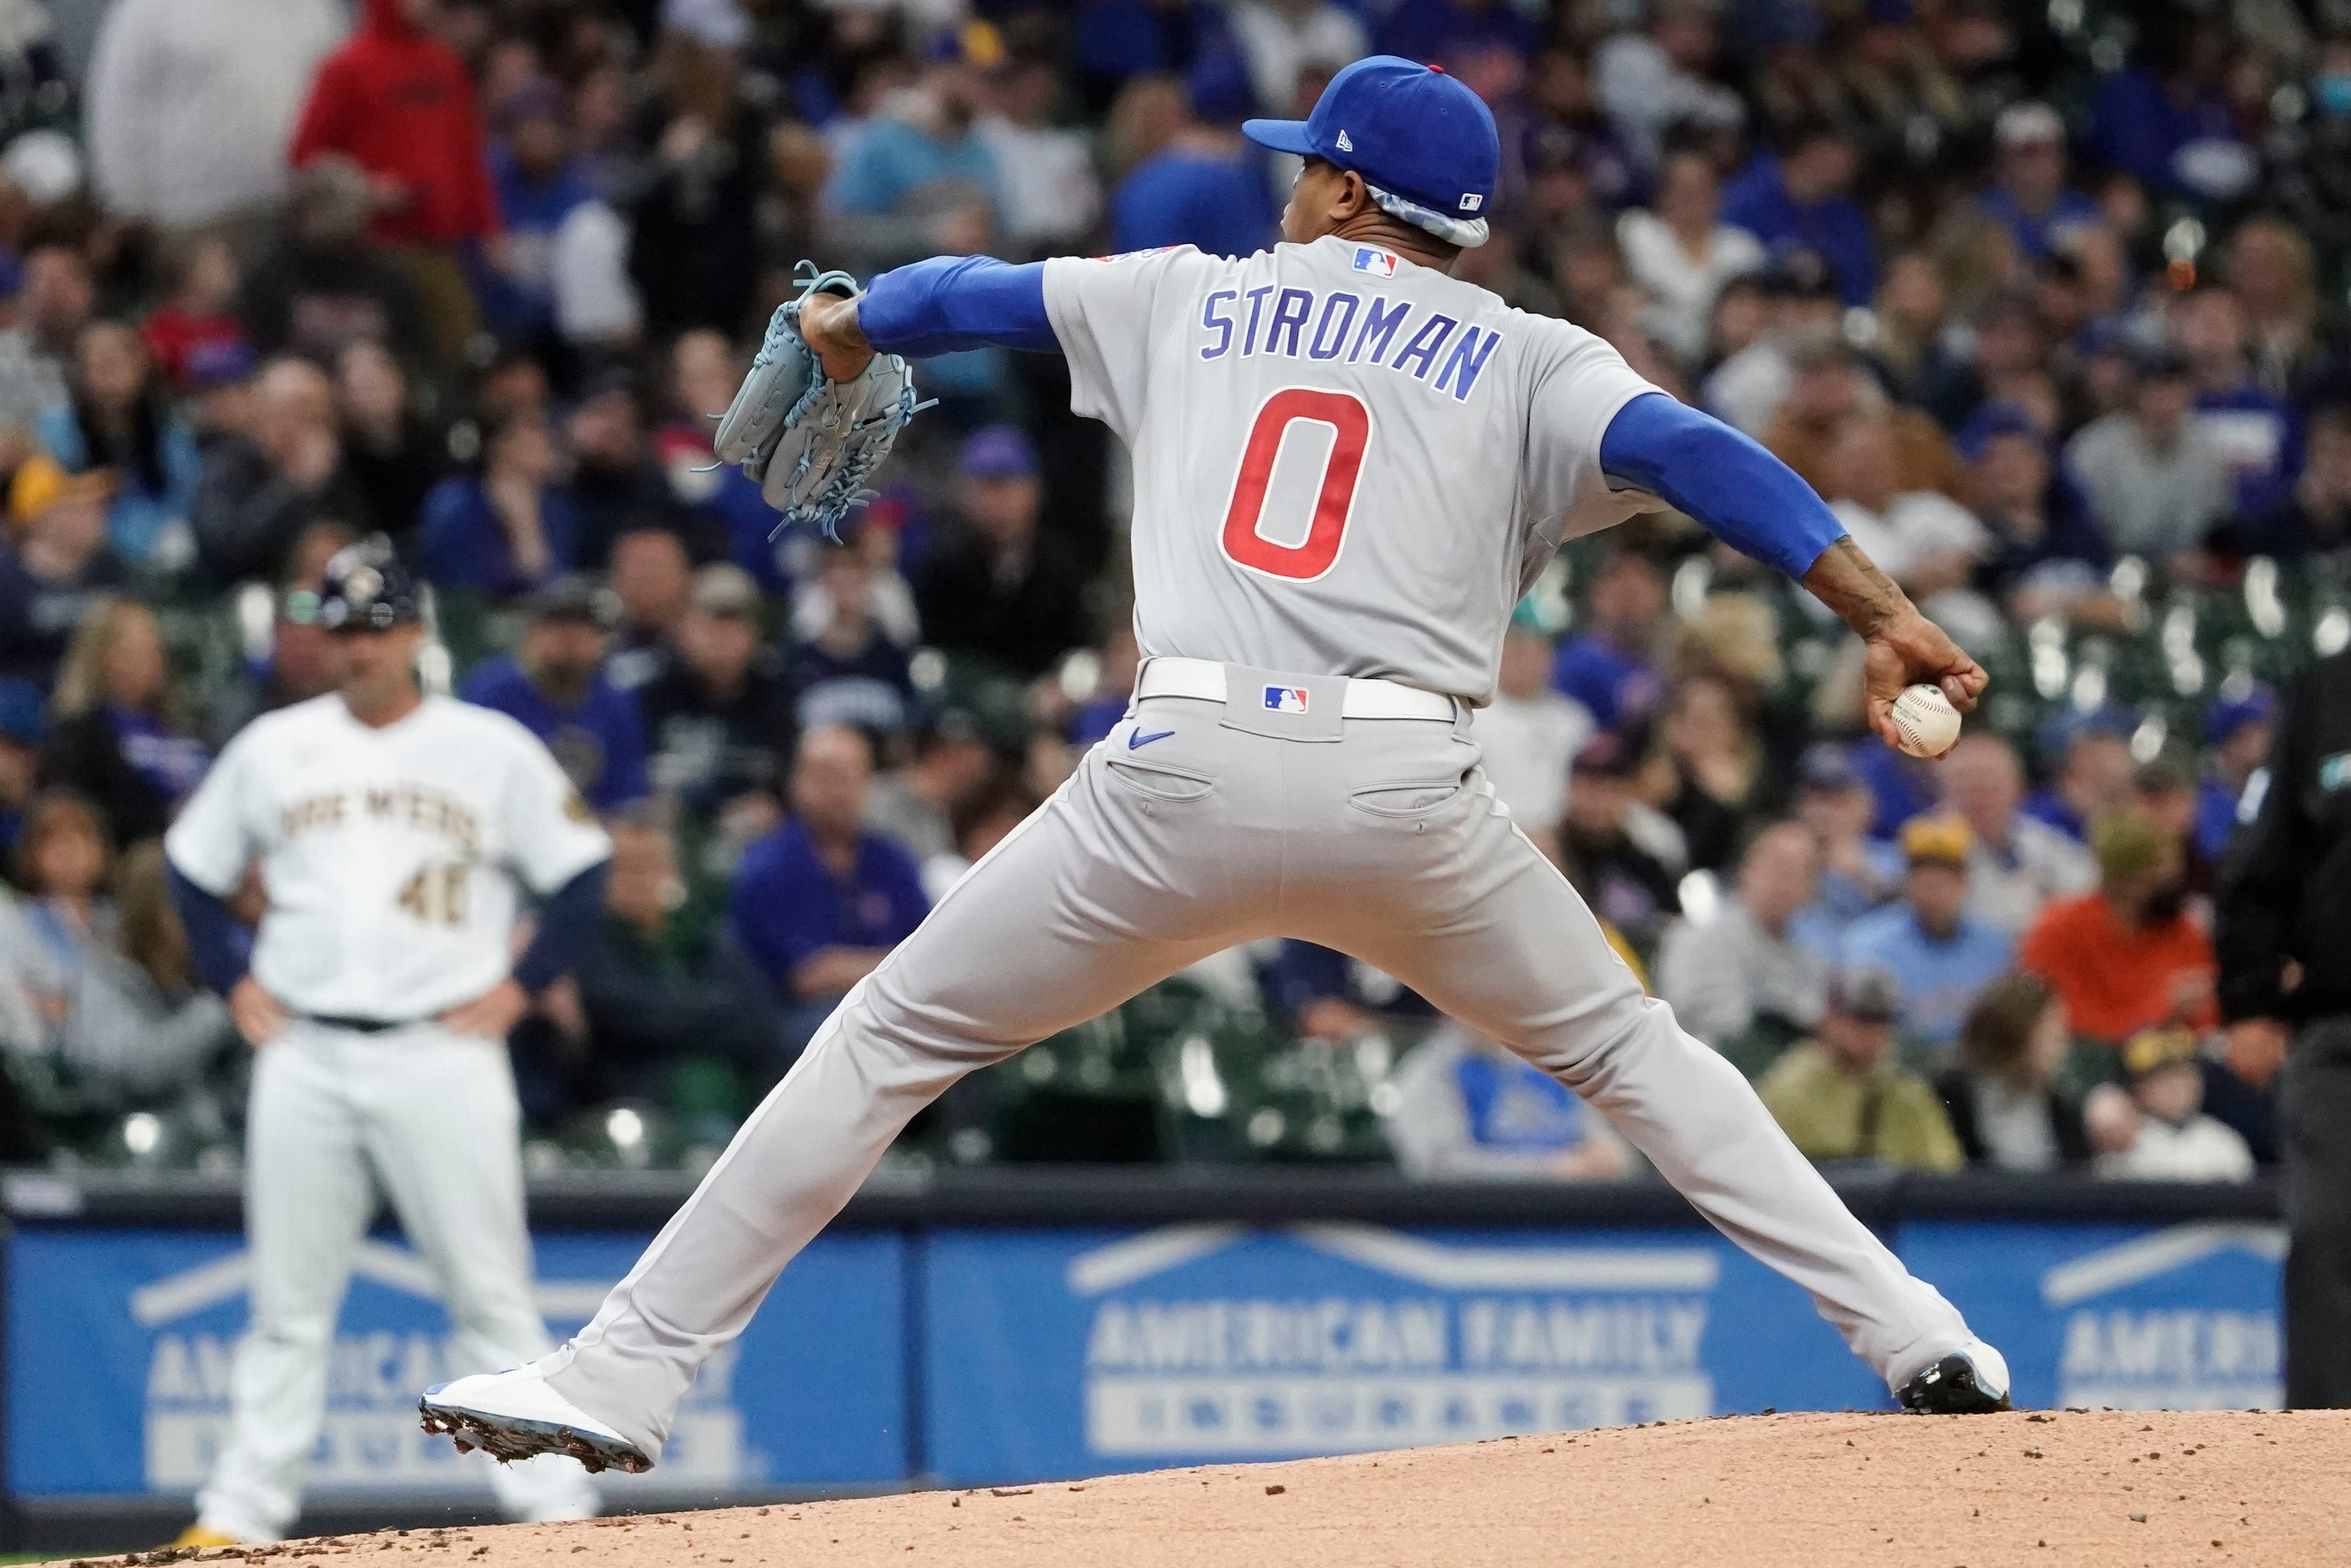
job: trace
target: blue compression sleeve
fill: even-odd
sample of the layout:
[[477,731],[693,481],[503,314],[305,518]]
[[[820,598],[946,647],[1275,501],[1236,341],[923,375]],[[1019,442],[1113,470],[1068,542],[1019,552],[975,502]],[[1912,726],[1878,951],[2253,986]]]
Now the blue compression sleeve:
[[875,350],[916,358],[987,347],[1003,347],[1043,352],[1061,351],[1044,305],[1044,263],[1014,266],[985,256],[935,257],[877,276],[859,305],[859,323]]
[[1635,397],[1615,414],[1602,439],[1601,456],[1604,472],[1667,499],[1741,552],[1799,580],[1845,529],[1810,486],[1761,444],[1734,428],[1660,392]]
[[167,862],[166,873],[168,894],[185,933],[192,963],[203,983],[225,998],[247,973],[252,935],[218,896],[203,888]]
[[603,911],[608,862],[601,862],[586,869],[545,899],[538,911],[536,936],[513,966],[512,977],[528,992],[537,995],[559,977],[573,971]]

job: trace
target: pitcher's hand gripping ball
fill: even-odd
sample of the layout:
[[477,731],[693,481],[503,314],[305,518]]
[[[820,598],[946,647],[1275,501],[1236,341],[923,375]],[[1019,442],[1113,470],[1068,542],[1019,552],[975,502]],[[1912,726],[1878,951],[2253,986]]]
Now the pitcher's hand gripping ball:
[[1938,758],[1949,751],[1960,735],[1961,716],[1941,690],[1931,685],[1915,685],[1904,689],[1891,708],[1891,720],[1900,737],[1900,749],[1910,755],[1925,758]]
[[854,299],[860,291],[846,272],[818,272],[804,261],[801,295],[777,308],[752,367],[721,421],[713,445],[720,462],[737,465],[761,486],[764,497],[783,514],[783,523],[813,522],[833,539],[848,512],[872,497],[866,482],[889,453],[899,430],[929,402],[917,402],[908,365],[900,356],[876,353],[860,374],[846,382],[831,381],[799,329],[799,309],[810,295],[822,291]]

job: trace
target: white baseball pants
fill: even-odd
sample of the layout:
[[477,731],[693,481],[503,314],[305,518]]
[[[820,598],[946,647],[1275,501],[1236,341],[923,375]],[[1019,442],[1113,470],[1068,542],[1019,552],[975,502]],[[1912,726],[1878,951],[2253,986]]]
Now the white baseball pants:
[[[546,1353],[552,1342],[535,1307],[519,1149],[519,1112],[506,1047],[427,1025],[369,1035],[297,1019],[256,1054],[248,1115],[246,1189],[250,1319],[233,1372],[234,1436],[198,1500],[200,1524],[245,1541],[276,1541],[293,1524],[325,1411],[329,1354],[356,1249],[376,1209],[379,1183],[408,1238],[441,1281],[454,1327],[450,1375],[516,1366]],[[569,1458],[545,1458],[507,1469],[476,1455],[508,1516],[531,1521],[592,1517],[598,1499],[584,1471]]]
[[1290,738],[1263,693],[1272,674],[1232,669],[1225,703],[1167,696],[1142,700],[1055,796],[949,892],[925,924],[850,994],[590,1323],[545,1364],[552,1387],[653,1454],[701,1363],[742,1331],[781,1269],[845,1204],[910,1117],[962,1075],[1106,1009],[1202,956],[1259,936],[1298,936],[1347,952],[1392,975],[1456,1018],[1502,1040],[1591,1101],[1720,1231],[1805,1289],[1855,1352],[1895,1386],[1970,1337],[1959,1312],[1904,1268],[1789,1143],[1736,1068],[1677,1027],[1669,1008],[1646,995],[1571,885],[1511,822],[1485,781],[1466,721],[1339,720],[1335,682],[1277,677],[1309,693],[1314,738]]

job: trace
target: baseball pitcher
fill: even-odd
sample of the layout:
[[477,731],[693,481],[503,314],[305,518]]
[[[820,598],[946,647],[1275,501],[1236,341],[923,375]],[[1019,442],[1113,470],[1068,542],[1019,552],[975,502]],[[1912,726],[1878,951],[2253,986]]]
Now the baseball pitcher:
[[[515,1092],[504,1038],[536,991],[559,976],[601,909],[607,838],[542,744],[505,715],[419,692],[413,666],[423,637],[414,587],[386,547],[359,544],[329,563],[318,613],[332,635],[340,690],[257,719],[232,741],[165,839],[173,894],[197,964],[256,1049],[247,1129],[246,1190],[250,1322],[234,1366],[234,1429],[182,1545],[276,1541],[298,1517],[304,1471],[320,1433],[334,1322],[357,1248],[383,1193],[442,1286],[454,1323],[453,1362],[488,1370],[530,1360],[552,1343],[532,1301]],[[493,1474],[508,1514],[532,1520],[591,1517],[597,1499],[578,1464],[554,1459]],[[257,858],[268,905],[250,945],[224,904]],[[509,967],[519,883],[545,896],[536,939]]]
[[1133,449],[1135,632],[1146,658],[1128,715],[1049,803],[1005,840],[844,1002],[589,1326],[528,1368],[449,1384],[423,1400],[427,1427],[505,1457],[558,1450],[636,1470],[653,1463],[698,1365],[742,1330],[780,1269],[848,1199],[907,1120],[960,1076],[1106,1009],[1201,956],[1258,936],[1298,936],[1363,958],[1539,1065],[1593,1103],[1726,1235],[1798,1283],[1907,1406],[1938,1412],[2006,1407],[2007,1368],[1935,1290],[1910,1276],[1784,1138],[1740,1073],[1646,995],[1570,885],[1512,822],[1479,768],[1469,714],[1489,699],[1510,611],[1560,543],[1669,499],[1748,554],[1797,576],[1865,638],[1872,722],[1915,680],[1972,707],[1985,675],[1853,546],[1817,496],[1759,446],[1649,386],[1603,340],[1562,321],[1522,314],[1447,272],[1460,248],[1483,243],[1499,154],[1492,119],[1468,88],[1428,67],[1377,57],[1340,72],[1305,122],[1250,121],[1255,141],[1304,158],[1274,250],[1231,261],[1189,250],[1010,267],[981,257],[927,262],[881,277],[862,298],[812,291],[782,319],[835,384],[852,388],[884,361],[988,343],[1066,355],[1077,411],[1106,422]]

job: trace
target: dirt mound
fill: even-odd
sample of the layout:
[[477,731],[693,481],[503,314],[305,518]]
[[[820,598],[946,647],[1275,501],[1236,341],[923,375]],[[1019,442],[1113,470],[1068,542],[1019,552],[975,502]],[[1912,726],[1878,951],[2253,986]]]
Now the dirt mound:
[[1068,1483],[548,1525],[350,1537],[199,1554],[206,1562],[366,1553],[385,1568],[543,1568],[584,1553],[601,1568],[939,1563],[962,1567],[1114,1564],[1119,1568],[1361,1568],[1604,1565],[1919,1565],[2260,1563],[2343,1564],[2351,1551],[2351,1412],[2178,1414],[2065,1412],[1981,1417],[1804,1414],[1684,1422],[1341,1458],[1155,1472]]

